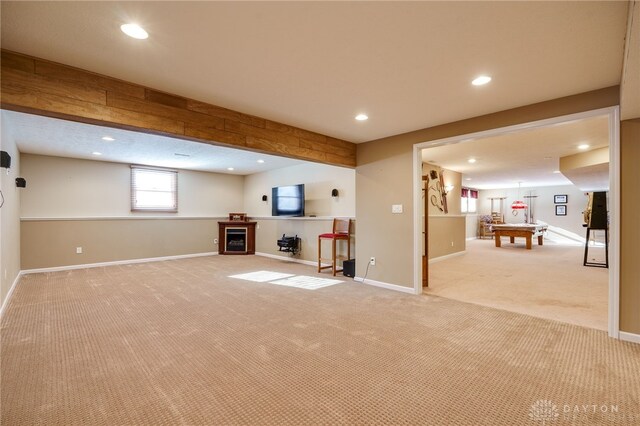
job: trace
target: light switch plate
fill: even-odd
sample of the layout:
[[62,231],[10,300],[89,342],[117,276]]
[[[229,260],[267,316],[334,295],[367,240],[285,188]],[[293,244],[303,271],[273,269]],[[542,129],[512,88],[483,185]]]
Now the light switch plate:
[[403,205],[401,204],[396,204],[392,205],[392,213],[396,214],[401,213],[403,213]]

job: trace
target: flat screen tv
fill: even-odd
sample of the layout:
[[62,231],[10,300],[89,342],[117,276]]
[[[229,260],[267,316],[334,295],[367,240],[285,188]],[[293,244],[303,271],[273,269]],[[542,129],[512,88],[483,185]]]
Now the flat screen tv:
[[304,184],[275,187],[272,190],[272,216],[305,216],[305,199]]

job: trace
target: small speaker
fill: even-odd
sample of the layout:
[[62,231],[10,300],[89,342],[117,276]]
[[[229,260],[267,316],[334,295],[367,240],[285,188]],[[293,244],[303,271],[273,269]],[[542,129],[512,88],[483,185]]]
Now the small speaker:
[[5,151],[0,151],[0,167],[9,169],[11,165],[11,156]]
[[337,197],[339,196],[339,192],[338,189],[332,189],[331,196],[333,197]]
[[20,188],[25,188],[26,186],[26,180],[23,178],[20,177],[16,178],[16,186]]
[[346,276],[351,277],[355,277],[355,259],[350,259],[352,260],[347,260],[343,261],[343,275]]
[[267,195],[262,195],[262,201],[265,201],[266,202],[268,198],[267,199]]

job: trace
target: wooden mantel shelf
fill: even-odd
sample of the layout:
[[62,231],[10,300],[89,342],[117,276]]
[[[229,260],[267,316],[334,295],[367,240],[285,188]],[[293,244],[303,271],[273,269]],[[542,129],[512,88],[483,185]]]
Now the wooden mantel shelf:
[[214,145],[224,146],[334,165],[356,167],[356,145],[346,141],[195,100],[169,94],[139,85],[65,65],[13,52],[1,50],[1,106],[5,109],[106,126],[176,137]]

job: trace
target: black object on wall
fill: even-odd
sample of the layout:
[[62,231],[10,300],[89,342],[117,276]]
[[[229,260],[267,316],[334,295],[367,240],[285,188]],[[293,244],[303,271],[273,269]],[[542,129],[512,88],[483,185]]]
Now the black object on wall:
[[23,178],[20,177],[16,178],[16,186],[20,188],[25,188],[26,186],[26,180]]
[[355,259],[350,259],[352,260],[347,260],[343,261],[343,275],[346,276],[351,277],[355,277]]
[[267,195],[262,195],[262,201],[265,201],[266,202],[268,198],[267,199]]
[[337,197],[339,196],[339,192],[338,189],[332,189],[331,195],[333,196],[331,197]]
[[0,167],[9,169],[11,165],[11,156],[5,151],[0,151]]
[[277,244],[279,248],[278,250],[282,252],[288,252],[292,254],[292,255],[296,255],[300,252],[301,248],[301,239],[296,235],[293,237],[287,237],[284,233],[281,239],[277,240]]

